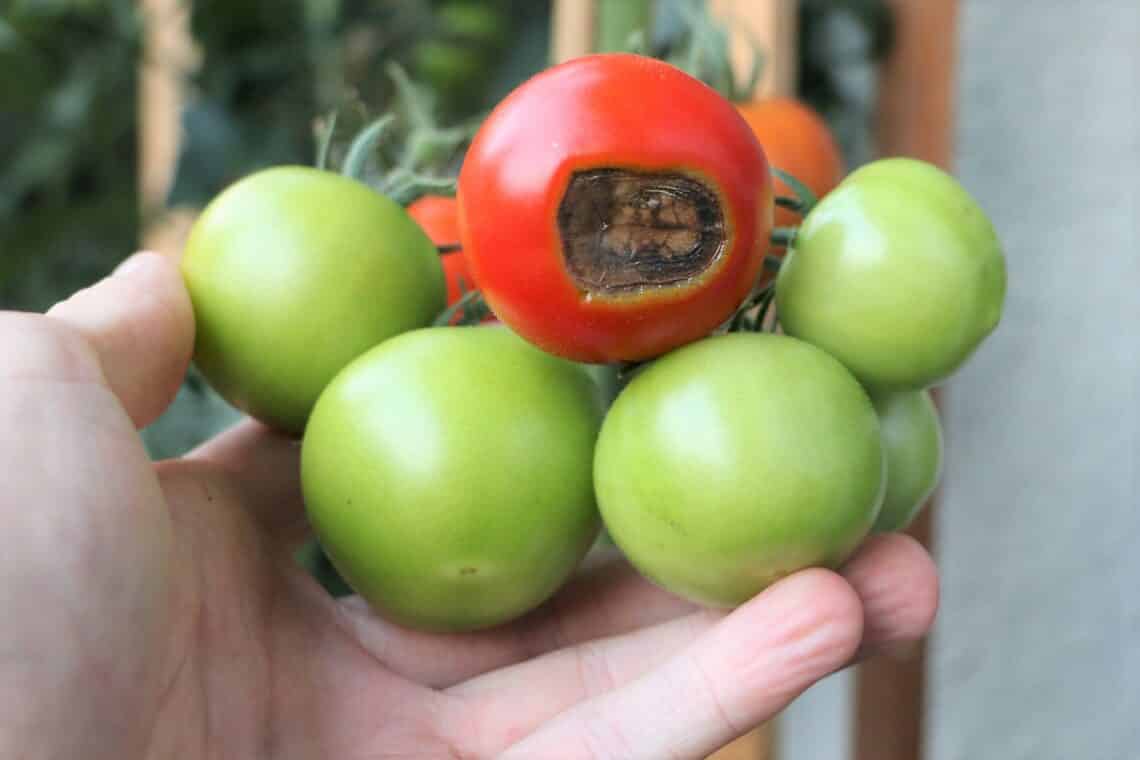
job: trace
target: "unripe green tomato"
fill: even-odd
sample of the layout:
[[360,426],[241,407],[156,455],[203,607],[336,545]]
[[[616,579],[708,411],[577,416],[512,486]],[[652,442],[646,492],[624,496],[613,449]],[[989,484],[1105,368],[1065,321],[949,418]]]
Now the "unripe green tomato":
[[734,333],[701,340],[672,352],[641,370],[620,393],[603,424],[595,456],[595,487],[605,526],[617,545],[644,575],[672,592],[709,606],[737,606],[783,576],[810,566],[837,567],[865,538],[880,508],[884,483],[884,462],[879,425],[872,403],[859,383],[838,361],[812,345],[783,335]]
[[777,277],[776,298],[783,331],[821,347],[843,362],[867,387],[880,391],[921,389],[937,383],[956,371],[996,327],[1002,312],[1006,286],[1005,258],[992,224],[975,201],[952,176],[927,163],[904,157],[876,161],[852,173],[808,214]]
[[277,167],[252,174],[226,189],[206,207],[191,231],[182,262],[183,275],[193,303],[197,328],[194,361],[212,386],[233,405],[273,427],[300,434],[319,394],[338,371],[365,351],[389,337],[430,323],[445,305],[445,281],[435,246],[398,204],[358,182],[336,174],[305,167]]
[[580,367],[537,350],[503,327],[426,328],[393,338],[353,362],[328,386],[315,407],[302,444],[302,483],[309,518],[325,552],[349,585],[383,615],[405,626],[436,631],[470,630],[501,624],[534,608],[561,586],[583,557],[601,528],[592,486],[592,456],[603,408],[598,386]]
[[879,417],[887,463],[887,486],[883,506],[875,522],[874,532],[887,532],[905,529],[912,521],[938,484],[942,468],[943,437],[937,410],[928,392],[917,391],[881,395],[873,399]]

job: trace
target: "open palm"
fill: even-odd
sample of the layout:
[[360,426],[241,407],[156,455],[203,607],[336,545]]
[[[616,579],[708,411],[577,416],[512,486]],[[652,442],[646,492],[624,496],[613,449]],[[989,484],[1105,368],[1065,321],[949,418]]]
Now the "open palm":
[[932,623],[938,584],[930,559],[915,542],[898,535],[872,539],[840,574],[814,569],[789,577],[731,613],[699,610],[643,581],[616,557],[593,555],[578,577],[550,602],[516,623],[478,634],[436,635],[405,630],[374,615],[356,598],[333,600],[290,559],[307,530],[300,498],[296,442],[245,421],[181,460],[150,463],[135,430],[156,418],[171,400],[190,359],[193,317],[175,265],[155,254],[140,254],[109,278],[42,315],[0,314],[0,528],[6,544],[0,563],[0,756],[48,758],[337,758],[424,757],[648,758],[703,756],[776,713],[815,681],[864,655],[921,637]]

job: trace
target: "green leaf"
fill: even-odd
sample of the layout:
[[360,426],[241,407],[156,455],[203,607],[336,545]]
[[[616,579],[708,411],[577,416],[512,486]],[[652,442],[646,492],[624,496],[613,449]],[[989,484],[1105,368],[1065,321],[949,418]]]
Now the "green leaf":
[[343,175],[360,180],[364,179],[368,160],[372,156],[385,132],[391,128],[395,121],[395,116],[390,113],[376,120],[358,134],[351,143],[341,169]]

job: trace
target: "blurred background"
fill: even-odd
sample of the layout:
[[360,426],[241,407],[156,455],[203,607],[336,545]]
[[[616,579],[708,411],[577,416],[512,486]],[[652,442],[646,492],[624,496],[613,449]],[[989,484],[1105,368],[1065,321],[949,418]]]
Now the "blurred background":
[[[883,152],[905,152],[949,164],[992,216],[1007,249],[1011,288],[1002,327],[940,397],[948,444],[946,476],[936,507],[917,532],[934,547],[944,577],[944,602],[937,629],[926,649],[841,674],[823,683],[785,714],[763,741],[739,745],[737,757],[825,760],[987,759],[1135,760],[1140,757],[1140,533],[1140,356],[1130,329],[1140,321],[1140,95],[1140,4],[1126,0],[995,2],[991,0],[751,0],[790,21],[765,64],[789,72],[786,87],[822,115],[840,143],[849,169]],[[384,66],[396,61],[432,96],[441,123],[471,123],[520,81],[549,64],[575,10],[571,0],[5,0],[0,9],[0,308],[39,310],[100,277],[140,245],[174,250],[194,212],[234,179],[269,164],[313,163],[331,113],[339,114],[333,136],[344,140],[392,102],[394,85]],[[232,422],[237,416],[191,371],[173,408],[142,435],[155,458],[178,455]],[[664,54],[681,43],[694,1],[658,0],[645,45]]]

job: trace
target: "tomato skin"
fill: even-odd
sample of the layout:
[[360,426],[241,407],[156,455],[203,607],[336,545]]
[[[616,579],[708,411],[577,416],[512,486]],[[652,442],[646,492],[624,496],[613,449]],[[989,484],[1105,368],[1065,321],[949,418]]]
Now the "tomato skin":
[[[476,136],[466,156],[459,178],[460,226],[471,272],[497,317],[528,340],[551,353],[579,361],[599,363],[650,358],[710,333],[741,303],[759,273],[773,213],[771,176],[759,143],[731,104],[706,85],[661,61],[628,54],[600,54],[579,58],[543,71],[519,87],[496,107]],[[557,219],[558,208],[575,171],[603,167],[682,174],[714,189],[724,214],[729,239],[719,262],[688,282],[688,287],[652,289],[621,296],[587,297],[567,273]]]
[[398,204],[357,182],[329,172],[303,167],[277,167],[254,173],[227,188],[205,208],[190,233],[180,267],[194,306],[196,322],[195,362],[212,386],[229,402],[270,426],[299,434],[319,394],[338,371],[363,352],[390,336],[430,323],[444,306],[443,274],[434,246]]
[[878,392],[921,389],[938,383],[958,369],[1000,322],[1006,287],[1004,255],[993,226],[978,205],[951,176],[931,165],[914,159],[894,158],[873,162],[851,174],[807,215],[777,278],[776,303],[784,331],[819,346],[838,358],[868,387]]
[[[407,207],[408,214],[418,223],[436,246],[460,244],[460,235],[458,217],[458,203],[454,198],[428,195],[418,199]],[[463,250],[459,250],[440,255],[447,285],[447,306],[455,303],[465,291],[476,288],[471,278]]]
[[468,630],[496,625],[531,610],[556,590],[581,560],[601,528],[592,487],[592,453],[604,406],[598,387],[580,367],[542,352],[500,326],[425,328],[393,338],[356,360],[331,383],[314,410],[302,447],[302,484],[310,520],[325,551],[347,582],[382,614],[403,625],[428,630]]
[[[818,198],[822,198],[839,184],[844,174],[844,161],[839,146],[822,116],[805,103],[791,97],[773,97],[737,105],[738,109],[757,137],[771,166],[790,174],[805,184]],[[800,215],[788,209],[776,208],[775,213],[775,226],[794,226],[800,221]],[[795,197],[794,192],[781,179],[775,179],[775,195]]]
[[908,527],[933,492],[941,477],[943,457],[943,437],[938,412],[928,391],[914,391],[878,396],[873,399],[880,422],[887,461],[887,486],[883,505],[873,528],[875,532],[899,531]]
[[880,507],[884,483],[884,462],[878,421],[869,398],[850,373],[831,357],[811,345],[783,335],[734,333],[705,339],[664,356],[640,371],[620,394],[603,423],[595,455],[595,487],[606,530],[641,573],[670,591],[709,606],[732,606],[742,603],[779,578],[810,565],[838,566],[868,534]]

